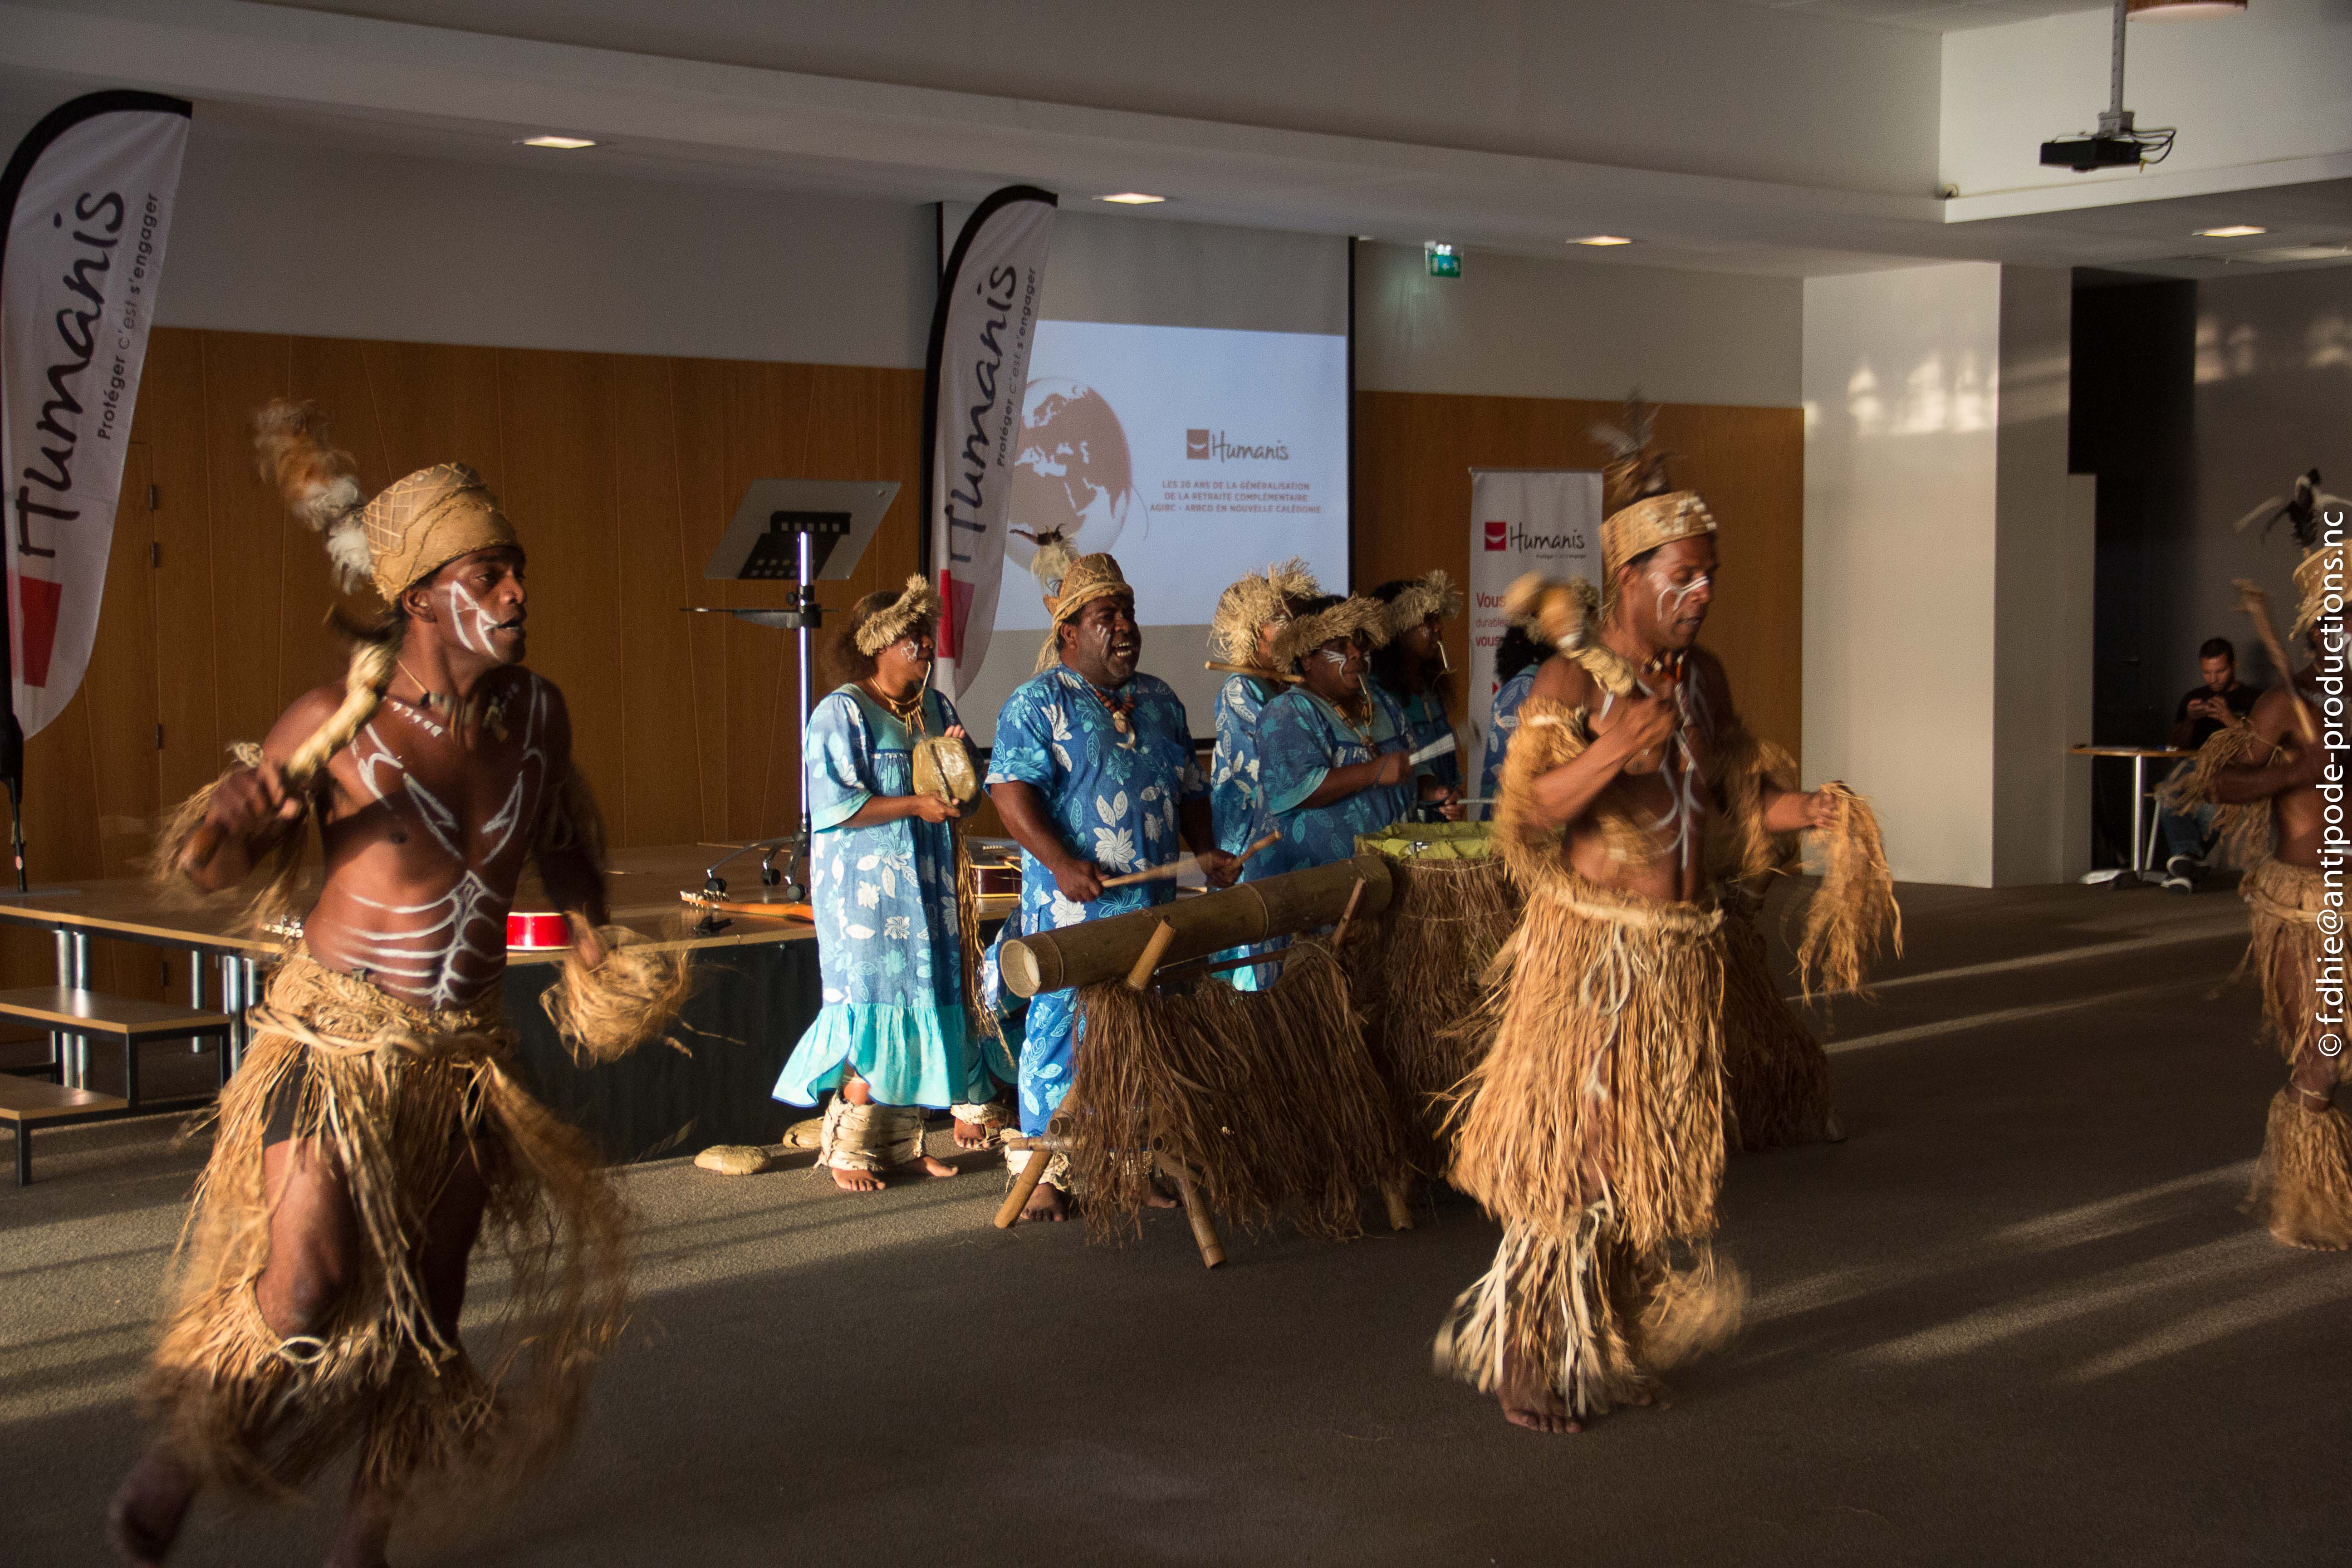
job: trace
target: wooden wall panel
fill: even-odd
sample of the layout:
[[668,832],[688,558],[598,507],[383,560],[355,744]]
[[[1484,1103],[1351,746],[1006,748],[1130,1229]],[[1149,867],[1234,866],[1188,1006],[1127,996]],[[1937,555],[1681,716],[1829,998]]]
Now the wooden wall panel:
[[[318,398],[371,489],[434,461],[469,462],[500,495],[530,554],[531,663],[566,689],[584,764],[621,844],[738,841],[788,830],[798,810],[792,637],[681,606],[781,605],[782,584],[704,582],[700,571],[746,485],[761,477],[897,480],[901,493],[853,578],[820,585],[831,611],[916,570],[921,377],[918,371],[549,353],[161,329],[152,333],[92,674],[79,697],[27,747],[27,829],[33,878],[59,884],[128,871],[156,814],[220,772],[230,742],[260,739],[299,691],[340,677],[343,655],[322,621],[333,596],[324,552],[254,471],[247,420],[273,395]],[[1801,425],[1797,410],[1667,406],[1660,435],[1723,521],[1724,590],[1706,630],[1758,731],[1793,747],[1798,738]],[[1584,427],[1613,408],[1594,403],[1364,393],[1358,397],[1356,580],[1366,584],[1440,565],[1466,578],[1469,467],[1597,467]],[[98,983],[152,995],[167,984],[153,950],[98,945]],[[0,936],[8,984],[45,979],[52,959],[45,940]]]
[[[1725,660],[1739,708],[1757,732],[1795,751],[1799,745],[1801,689],[1802,415],[1796,409],[1669,405],[1659,410],[1658,443],[1679,457],[1671,469],[1677,484],[1701,491],[1719,521],[1720,587],[1701,640]],[[1356,402],[1353,579],[1364,586],[1439,567],[1466,582],[1469,561],[1470,468],[1599,468],[1607,456],[1586,432],[1592,422],[1616,416],[1620,404],[1584,401],[1363,392]],[[1458,668],[1467,668],[1467,619],[1448,628],[1449,653]]]

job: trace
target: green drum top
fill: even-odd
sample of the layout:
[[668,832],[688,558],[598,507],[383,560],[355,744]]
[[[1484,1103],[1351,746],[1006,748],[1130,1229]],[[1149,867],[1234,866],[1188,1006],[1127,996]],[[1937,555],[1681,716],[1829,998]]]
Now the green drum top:
[[1359,852],[1375,851],[1398,859],[1452,860],[1485,858],[1490,854],[1491,824],[1476,823],[1397,824],[1374,834],[1360,836],[1355,843]]

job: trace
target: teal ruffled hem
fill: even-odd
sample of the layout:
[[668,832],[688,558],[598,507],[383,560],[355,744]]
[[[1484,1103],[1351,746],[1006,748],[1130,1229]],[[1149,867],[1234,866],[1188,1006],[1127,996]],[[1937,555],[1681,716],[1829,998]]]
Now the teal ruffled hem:
[[873,1100],[883,1104],[937,1108],[990,1099],[995,1090],[984,1052],[968,1037],[961,1009],[832,1003],[825,1005],[794,1047],[772,1092],[772,1099],[797,1105],[814,1105],[823,1092],[838,1088],[848,1068],[867,1082]]

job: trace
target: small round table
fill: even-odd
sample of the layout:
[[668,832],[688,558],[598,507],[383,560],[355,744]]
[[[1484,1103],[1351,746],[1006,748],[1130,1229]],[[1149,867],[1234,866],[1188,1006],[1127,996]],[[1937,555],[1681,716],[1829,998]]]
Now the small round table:
[[2121,880],[2127,876],[2137,882],[2148,879],[2143,849],[2142,805],[2147,797],[2145,783],[2146,767],[2149,759],[2180,759],[2195,755],[2193,751],[2169,747],[2097,746],[2085,744],[2068,748],[2068,754],[2130,759],[2132,763],[2132,798],[2130,866],[2110,871],[2092,871],[2081,879],[2086,882]]

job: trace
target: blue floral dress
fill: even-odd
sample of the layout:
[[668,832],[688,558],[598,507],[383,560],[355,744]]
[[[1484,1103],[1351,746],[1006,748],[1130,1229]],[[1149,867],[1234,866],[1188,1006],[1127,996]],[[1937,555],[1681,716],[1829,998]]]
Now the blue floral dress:
[[[1401,713],[1411,738],[1411,750],[1416,751],[1454,733],[1453,729],[1436,695],[1426,691],[1408,697],[1383,689],[1383,693]],[[1458,789],[1461,776],[1460,758],[1457,752],[1449,752],[1421,765],[1421,770],[1449,789]],[[1367,679],[1367,685],[1377,688],[1377,683]]]
[[[846,1068],[866,1080],[873,1100],[887,1105],[939,1107],[989,1099],[994,1090],[981,1044],[968,1037],[961,988],[952,826],[909,817],[866,827],[844,826],[871,797],[912,795],[912,735],[900,721],[854,686],[843,686],[820,702],[809,721],[806,776],[814,840],[810,858],[810,884],[818,941],[823,1006],[793,1051],[772,1093],[777,1100],[805,1106],[841,1083]],[[926,732],[938,734],[960,721],[942,693],[924,693]]]
[[[1286,684],[1234,674],[1220,690],[1216,710],[1216,738],[1211,770],[1213,816],[1218,848],[1238,856],[1268,829],[1261,798],[1257,722],[1264,704],[1287,688]],[[1240,990],[1262,989],[1272,983],[1273,972],[1256,965],[1221,972]],[[1241,880],[1251,881],[1270,874],[1263,868],[1264,854],[1243,868]],[[1219,960],[1242,957],[1280,944],[1260,943],[1219,953]]]
[[1501,685],[1494,698],[1485,745],[1478,796],[1490,802],[1498,795],[1501,773],[1509,745],[1518,725],[1518,711],[1528,693],[1541,664],[1531,664]]
[[[999,716],[987,784],[1019,782],[1038,790],[1066,846],[1111,875],[1167,864],[1180,856],[1179,806],[1209,796],[1209,784],[1195,760],[1183,705],[1163,680],[1139,673],[1118,693],[1102,693],[1072,669],[1056,664],[1015,689]],[[1020,1047],[1017,1082],[1022,1131],[1041,1134],[1068,1089],[1076,1049],[1073,992],[1065,989],[1031,999]],[[1018,928],[1024,932],[1056,929],[1171,901],[1176,894],[1173,879],[1159,879],[1107,889],[1099,900],[1081,904],[1063,899],[1045,864],[1024,851]],[[1129,734],[1117,729],[1104,698],[1132,699]]]
[[1265,808],[1284,837],[1251,861],[1249,870],[1269,876],[1329,863],[1353,856],[1356,836],[1378,831],[1403,818],[1412,805],[1425,765],[1412,770],[1403,784],[1367,788],[1331,805],[1310,808],[1303,805],[1333,769],[1371,761],[1375,756],[1410,749],[1412,737],[1394,700],[1371,682],[1365,683],[1371,699],[1369,736],[1328,702],[1301,686],[1273,699],[1259,714],[1259,740]]

